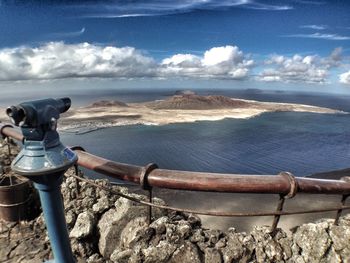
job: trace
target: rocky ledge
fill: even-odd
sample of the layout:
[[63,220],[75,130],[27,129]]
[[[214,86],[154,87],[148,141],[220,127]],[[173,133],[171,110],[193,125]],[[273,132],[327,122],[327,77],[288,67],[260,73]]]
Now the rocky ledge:
[[[131,201],[116,196],[102,190],[97,190],[86,183],[69,176],[73,171],[68,171],[68,176],[62,186],[67,224],[69,230],[73,252],[79,262],[115,262],[122,263],[146,262],[150,263],[173,262],[191,263],[196,262],[216,263],[225,262],[350,262],[350,214],[342,217],[338,226],[333,225],[333,220],[325,219],[312,223],[305,224],[296,228],[289,234],[279,228],[272,236],[269,226],[257,226],[250,233],[238,232],[233,227],[225,231],[202,228],[200,219],[194,215],[154,209],[152,223],[148,226],[147,219],[147,208]],[[40,262],[44,259],[50,258],[50,245],[45,230],[43,215],[34,220],[18,223],[8,223],[2,222],[0,226],[0,254],[1,262]],[[118,191],[128,194],[128,189],[123,187],[109,185],[108,180],[95,180],[102,185],[108,185]],[[147,199],[144,195],[130,194],[141,199]],[[162,200],[154,198],[153,202],[163,204]]]
[[[147,223],[148,208],[136,203],[96,188],[71,176],[74,170],[69,170],[62,186],[62,190],[67,224],[73,252],[78,262],[91,262],[145,263],[178,262],[184,263],[259,262],[350,262],[350,214],[343,216],[336,227],[333,223],[333,219],[323,219],[313,223],[305,224],[295,228],[290,232],[279,229],[272,235],[269,226],[255,226],[250,233],[236,231],[232,226],[226,231],[203,228],[200,220],[196,215],[168,211],[160,209],[153,209],[153,216],[151,225]],[[52,257],[42,213],[36,219],[14,223],[0,222],[0,262],[41,262]],[[146,195],[130,194],[128,188],[112,185],[106,180],[94,180],[98,184],[111,187],[115,190],[147,201]],[[0,151],[0,164],[4,166],[8,165],[5,152]],[[164,205],[164,200],[153,198],[153,202]]]

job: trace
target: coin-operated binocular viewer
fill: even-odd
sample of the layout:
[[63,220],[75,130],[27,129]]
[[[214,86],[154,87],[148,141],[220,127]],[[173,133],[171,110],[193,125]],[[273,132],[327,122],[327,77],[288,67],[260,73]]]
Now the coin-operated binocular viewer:
[[57,130],[57,121],[60,117],[60,113],[66,112],[71,106],[71,100],[67,98],[59,99],[48,99],[26,102],[7,108],[6,112],[13,123],[21,128],[24,137],[23,144],[23,149],[13,161],[11,167],[15,172],[28,178],[34,182],[34,186],[38,190],[54,257],[54,262],[59,263],[67,263],[74,262],[69,240],[60,188],[65,171],[77,162],[77,155],[70,149],[61,144]]

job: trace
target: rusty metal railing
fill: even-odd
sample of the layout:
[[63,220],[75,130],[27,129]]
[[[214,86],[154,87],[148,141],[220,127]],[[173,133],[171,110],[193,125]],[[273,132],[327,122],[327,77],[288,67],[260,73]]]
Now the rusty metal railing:
[[[253,175],[209,173],[171,170],[161,169],[155,164],[149,164],[144,167],[116,162],[85,152],[83,148],[79,147],[71,147],[78,155],[78,165],[102,174],[118,179],[139,184],[144,189],[149,191],[150,198],[148,202],[137,200],[141,203],[145,205],[179,211],[188,212],[205,215],[224,216],[274,216],[274,220],[272,226],[273,231],[277,226],[281,215],[286,215],[308,213],[314,213],[330,211],[337,211],[335,221],[337,225],[342,210],[350,208],[350,206],[345,205],[346,198],[350,195],[350,181],[348,177],[343,178],[340,180],[329,180],[310,178],[296,177],[287,172],[283,172],[277,175]],[[245,193],[278,194],[280,197],[276,211],[244,213],[214,212],[190,210],[152,204],[152,187],[182,190],[236,193]],[[310,210],[288,211],[283,211],[283,207],[285,199],[294,197],[297,193],[320,194],[329,194],[342,195],[341,205],[336,207]],[[24,136],[9,125],[0,124],[0,133],[5,137],[9,137],[22,142]],[[126,198],[128,197],[120,193],[116,193]]]

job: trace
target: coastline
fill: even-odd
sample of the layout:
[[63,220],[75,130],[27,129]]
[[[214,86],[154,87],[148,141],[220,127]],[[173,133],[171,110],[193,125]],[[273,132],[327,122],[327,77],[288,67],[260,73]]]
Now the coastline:
[[[210,105],[211,101],[206,101],[206,105],[200,105],[202,99],[214,99],[211,97],[198,96],[194,98],[185,95],[183,96],[174,96],[167,99],[141,103],[125,103],[113,101],[98,101],[91,105],[70,109],[68,113],[63,113],[60,122],[60,131],[75,134],[86,134],[101,129],[119,126],[136,125],[152,125],[157,126],[180,123],[191,123],[199,121],[217,121],[225,119],[247,119],[256,117],[264,113],[271,112],[305,112],[323,114],[349,114],[346,112],[328,108],[309,105],[289,103],[263,102],[252,100],[237,99],[217,96],[221,99],[225,99],[222,105]],[[177,106],[178,108],[173,108],[173,100],[187,103],[190,98],[190,106],[194,106],[194,108],[186,108],[188,104]],[[8,118],[5,114],[5,110],[0,108],[0,121],[7,122]],[[164,104],[170,108],[156,108],[158,104]],[[233,106],[227,102],[241,104],[237,106]]]
[[83,107],[76,109],[72,109],[68,116],[64,116],[61,121],[61,131],[70,132],[77,134],[85,134],[100,129],[118,126],[135,125],[152,125],[157,126],[180,123],[191,123],[199,121],[217,121],[225,119],[247,119],[256,117],[264,113],[271,112],[304,112],[324,114],[348,114],[345,112],[327,108],[308,105],[287,103],[260,102],[251,100],[240,100],[249,106],[233,108],[207,109],[154,109],[148,106],[150,103],[130,103],[127,107],[113,106]]

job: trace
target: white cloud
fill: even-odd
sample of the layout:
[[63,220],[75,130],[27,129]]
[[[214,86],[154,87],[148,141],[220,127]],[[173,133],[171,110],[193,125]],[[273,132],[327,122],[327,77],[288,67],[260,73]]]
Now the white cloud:
[[[99,46],[87,43],[73,44],[66,44],[62,42],[51,42],[38,47],[21,47],[0,49],[0,81],[35,80],[48,80],[64,78],[109,78],[124,79],[147,78],[170,78],[174,77],[189,78],[234,79],[240,80],[250,77],[250,71],[256,62],[237,47],[229,45],[220,47],[214,47],[200,54],[176,54],[158,62],[153,58],[132,47]],[[263,69],[257,76],[257,80],[268,81],[322,83],[327,82],[330,68],[342,66],[342,48],[335,48],[329,56],[325,57],[314,55],[303,56],[299,55],[290,56],[274,55],[264,62]],[[344,73],[339,76],[340,83],[348,83],[349,73]]]
[[326,68],[337,67],[341,65],[341,62],[343,58],[342,54],[343,50],[342,47],[338,47],[334,49],[328,57],[322,59],[321,62]]
[[258,10],[276,11],[282,11],[294,9],[292,6],[288,5],[277,5],[265,4],[251,1],[249,2],[248,2],[246,6],[243,6],[246,8]]
[[62,42],[51,42],[37,48],[23,47],[0,50],[0,80],[16,80],[39,79],[50,79],[80,77],[113,77],[126,78],[150,76],[155,76],[155,63],[152,58],[144,56],[141,52],[131,47],[124,47],[120,48],[114,47],[102,47],[86,43],[76,44],[65,44]]
[[[223,0],[219,1],[215,0],[176,0],[170,1],[148,0],[141,0],[132,2],[128,1],[113,0],[106,3],[95,3],[87,6],[91,8],[91,11],[86,13],[86,8],[78,13],[83,13],[82,17],[89,18],[121,18],[145,16],[157,16],[181,13],[186,13],[198,10],[214,10],[224,8],[232,8],[236,7],[266,11],[283,11],[293,9],[293,7],[289,5],[277,4],[267,4],[252,0]],[[80,9],[80,5],[72,7]]]
[[350,71],[343,73],[339,75],[339,82],[341,83],[350,85]]
[[326,25],[303,25],[301,26],[300,27],[300,28],[304,28],[318,30],[324,30],[328,28],[328,26]]
[[162,60],[162,73],[166,75],[171,75],[193,77],[223,78],[240,79],[247,77],[249,70],[253,65],[255,61],[245,58],[243,52],[236,46],[224,46],[222,47],[215,47],[206,51],[202,57],[189,54],[178,54],[166,59]]
[[250,68],[253,64],[253,60],[247,59],[239,48],[235,46],[215,47],[207,51],[201,56],[190,54],[178,54],[168,58],[164,59],[161,63],[157,63],[153,58],[145,55],[140,51],[132,47],[124,47],[100,46],[87,43],[73,44],[66,44],[62,42],[51,42],[35,48],[29,47],[20,47],[0,50],[0,80],[7,81],[37,79],[82,78],[96,77],[99,78],[123,78],[130,79],[134,78],[157,77],[165,78],[170,77],[199,77],[240,79],[247,76]]
[[350,36],[344,36],[336,34],[324,34],[320,33],[316,32],[318,33],[308,34],[300,34],[286,35],[282,37],[286,37],[301,38],[323,39],[326,40],[350,40]]
[[318,83],[323,83],[327,82],[328,72],[330,68],[339,66],[342,59],[342,48],[337,48],[332,51],[329,57],[322,58],[316,55],[309,55],[305,56],[295,55],[291,57],[288,57],[280,55],[273,55],[264,63],[270,67],[264,70],[257,76],[258,80],[265,81],[272,81],[295,82]]

